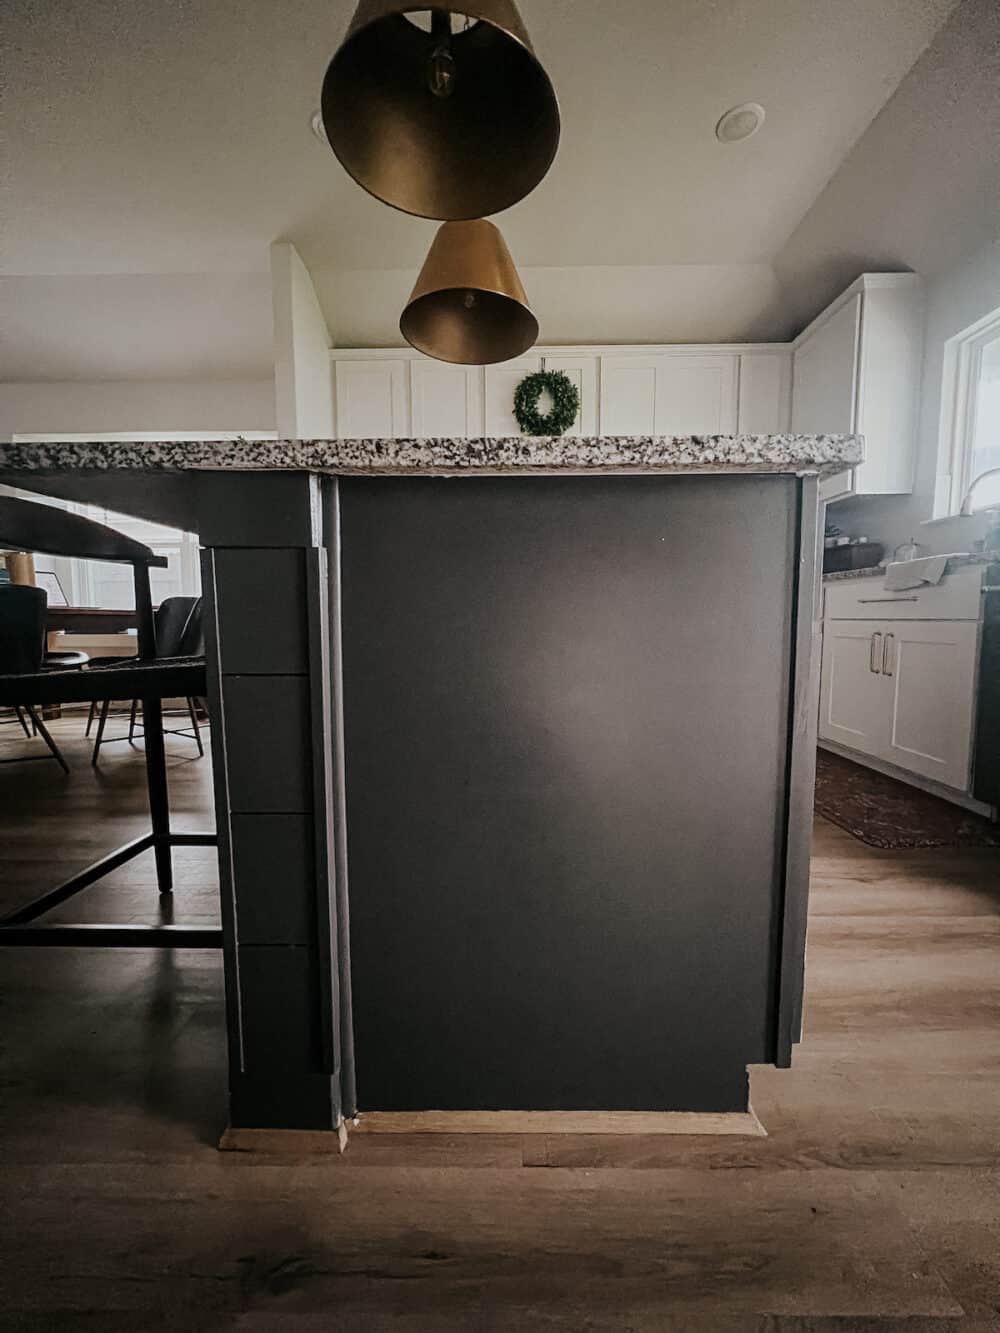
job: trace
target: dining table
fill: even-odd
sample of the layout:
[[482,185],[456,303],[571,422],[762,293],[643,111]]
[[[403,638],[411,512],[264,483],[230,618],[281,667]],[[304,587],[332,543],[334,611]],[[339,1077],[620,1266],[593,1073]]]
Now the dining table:
[[75,634],[116,634],[137,627],[137,614],[134,609],[120,608],[103,608],[49,605],[47,609],[46,627],[49,633],[60,632]]

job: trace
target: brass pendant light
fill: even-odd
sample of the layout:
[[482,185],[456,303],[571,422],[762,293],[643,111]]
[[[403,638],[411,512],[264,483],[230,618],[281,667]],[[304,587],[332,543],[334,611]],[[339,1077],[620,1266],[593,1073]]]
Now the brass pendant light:
[[[432,5],[404,0],[360,0],[343,42],[327,69],[322,92],[322,117],[328,141],[347,172],[374,197],[405,212],[434,219],[469,220],[502,211],[525,197],[544,177],[556,153],[561,125],[553,85],[536,57],[513,0],[463,0]],[[430,10],[430,28],[420,26],[407,15],[425,14]]]
[[521,354],[536,342],[539,324],[532,313],[512,259],[500,232],[490,221],[481,219],[446,223],[439,228],[400,321],[400,329],[407,342],[426,355],[442,361],[474,365],[496,364]]

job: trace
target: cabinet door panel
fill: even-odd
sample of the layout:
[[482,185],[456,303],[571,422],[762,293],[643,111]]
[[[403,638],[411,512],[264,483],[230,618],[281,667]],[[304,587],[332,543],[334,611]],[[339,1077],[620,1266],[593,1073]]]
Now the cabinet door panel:
[[793,433],[851,433],[854,429],[858,347],[862,296],[858,294],[827,319],[794,353],[792,428]]
[[483,432],[483,370],[478,367],[457,366],[420,359],[410,362],[411,388],[411,427],[413,436],[419,438],[441,437],[454,438],[479,437]]
[[541,370],[543,355],[547,370],[564,372],[576,387],[580,396],[580,408],[575,422],[565,433],[569,435],[595,435],[597,431],[597,355],[565,356],[550,356],[541,352],[499,365],[485,367],[485,434],[505,436],[521,434],[513,410],[514,391],[525,376]]
[[520,429],[513,413],[513,398],[516,387],[525,376],[541,368],[541,356],[528,356],[498,365],[485,367],[485,435],[490,436],[516,436],[520,434]]
[[978,624],[966,622],[894,623],[884,627],[888,632],[884,680],[888,693],[889,732],[883,758],[911,771],[960,790],[968,790],[978,634]]
[[685,353],[646,356],[612,355],[602,357],[600,428],[602,434],[623,435],[733,433],[737,427],[737,357],[731,354],[691,355]]
[[747,354],[740,357],[738,430],[742,433],[755,434],[783,433],[789,426],[790,357],[786,354]]
[[665,356],[658,369],[655,426],[656,434],[732,434],[737,428],[737,357],[724,354],[708,356]]
[[[886,746],[888,709],[882,678],[871,669],[880,666],[884,627],[873,621],[826,621],[824,625],[819,736],[872,755],[882,754]],[[873,640],[873,635],[883,635]]]
[[578,390],[580,405],[575,421],[564,434],[571,435],[593,436],[597,434],[597,355],[579,357],[545,356],[547,370],[564,372]]
[[601,388],[600,433],[610,435],[650,435],[655,433],[657,382],[657,357],[603,356],[601,367]]
[[409,433],[409,416],[407,398],[408,363],[403,360],[374,359],[370,360],[340,360],[336,362],[335,383],[338,439],[406,437]]
[[[827,319],[795,352],[793,362],[793,392],[791,427],[793,433],[853,433],[856,425],[857,373],[861,320],[862,297],[859,293]],[[820,489],[821,499],[828,501],[853,493],[856,483],[856,468],[822,479]]]

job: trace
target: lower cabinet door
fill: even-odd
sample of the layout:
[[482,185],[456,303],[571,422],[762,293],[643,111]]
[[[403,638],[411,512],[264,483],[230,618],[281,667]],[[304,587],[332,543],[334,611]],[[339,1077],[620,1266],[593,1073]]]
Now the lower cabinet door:
[[883,653],[879,665],[887,695],[888,733],[882,755],[887,761],[953,788],[967,791],[969,786],[978,636],[978,624],[967,621],[930,621],[883,624]]
[[884,627],[873,621],[827,620],[824,625],[819,730],[820,737],[872,755],[882,754],[886,747],[888,713],[883,681],[880,676]]

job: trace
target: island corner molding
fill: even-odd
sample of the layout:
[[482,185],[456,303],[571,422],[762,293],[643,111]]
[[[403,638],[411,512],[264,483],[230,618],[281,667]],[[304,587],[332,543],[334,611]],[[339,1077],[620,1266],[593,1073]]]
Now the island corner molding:
[[864,454],[862,435],[790,434],[763,435],[601,436],[306,440],[220,440],[0,442],[0,473],[112,472],[134,470],[174,472],[203,471],[297,471],[349,476],[440,476],[525,474],[747,472],[828,475],[862,463]]

